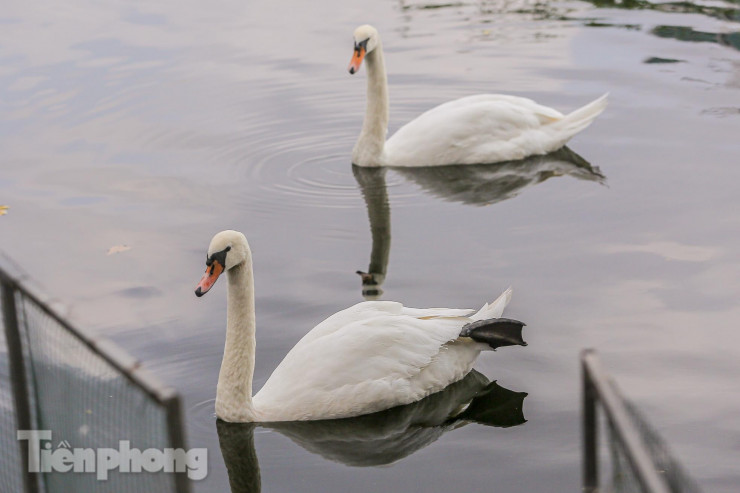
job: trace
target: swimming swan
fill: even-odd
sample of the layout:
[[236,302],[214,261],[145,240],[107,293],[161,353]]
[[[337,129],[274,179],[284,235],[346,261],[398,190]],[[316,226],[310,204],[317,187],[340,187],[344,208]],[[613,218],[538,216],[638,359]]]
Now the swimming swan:
[[386,301],[363,302],[330,316],[305,335],[285,357],[259,392],[252,398],[255,345],[254,289],[251,252],[245,236],[237,231],[224,231],[215,235],[208,249],[205,273],[194,293],[200,297],[209,290],[222,272],[227,271],[228,290],[226,342],[217,388],[216,415],[227,422],[268,422],[346,418],[374,412],[417,401],[461,379],[468,373],[481,350],[511,345],[526,345],[521,336],[522,322],[499,318],[511,295],[510,288],[491,304],[485,304],[479,311],[441,308],[422,309],[406,308],[401,303]]
[[565,116],[556,110],[540,105],[529,99],[513,96],[493,94],[473,95],[448,102],[431,109],[405,125],[386,141],[389,112],[387,80],[381,41],[377,30],[368,24],[354,30],[354,53],[349,66],[349,73],[355,74],[365,59],[367,68],[367,107],[362,129],[352,154],[353,163],[359,166],[403,166],[407,167],[461,164],[480,164],[523,159],[527,156],[545,154],[559,149],[577,133],[585,128],[603,111],[607,104],[607,94]]

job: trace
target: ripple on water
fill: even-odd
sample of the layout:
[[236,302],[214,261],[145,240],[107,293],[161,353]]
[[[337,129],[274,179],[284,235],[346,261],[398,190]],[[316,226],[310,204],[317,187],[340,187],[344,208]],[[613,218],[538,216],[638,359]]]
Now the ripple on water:
[[[256,134],[247,135],[237,148],[225,152],[232,157],[239,155],[244,178],[257,185],[252,194],[245,194],[242,200],[249,202],[248,206],[254,211],[272,212],[297,207],[322,208],[365,208],[364,203],[352,170],[351,153],[356,137],[355,133],[346,129],[358,127],[363,115],[345,115],[344,118],[335,119],[327,118],[316,122],[319,132],[315,128],[302,128],[286,133],[279,122],[268,123]],[[336,104],[343,106],[346,102],[331,100],[330,95],[316,96],[312,104]],[[399,177],[389,174],[388,187],[395,187],[403,182]]]
[[[203,436],[212,436],[215,431],[216,422],[218,419],[215,413],[215,397],[193,405],[188,408],[186,413],[187,417],[187,422],[189,426],[189,431],[192,443],[197,443],[198,437]],[[254,433],[272,433],[272,430],[265,428],[257,428]]]
[[210,434],[213,433],[216,419],[215,408],[215,398],[212,398],[193,405],[187,409],[187,422],[192,433],[200,435],[202,433]]
[[[260,181],[260,193],[264,203],[276,207],[288,206],[295,207],[325,208],[362,209],[366,208],[361,188],[355,178],[349,153],[332,153],[333,146],[319,144],[312,146],[313,157],[294,160],[290,156],[312,153],[298,147],[278,150],[263,162],[253,172]],[[403,188],[405,181],[397,173],[387,173],[384,184],[394,204],[403,205],[413,204],[418,191]],[[265,178],[275,173],[275,167],[265,165],[268,161],[280,163],[280,176],[273,180]]]

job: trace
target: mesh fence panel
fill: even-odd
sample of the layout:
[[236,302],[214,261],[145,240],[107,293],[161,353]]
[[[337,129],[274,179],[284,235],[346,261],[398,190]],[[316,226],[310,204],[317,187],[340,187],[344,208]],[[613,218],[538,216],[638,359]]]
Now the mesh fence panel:
[[[166,410],[98,354],[72,334],[31,300],[19,294],[17,299],[22,330],[26,336],[35,391],[38,429],[52,430],[52,446],[55,450],[61,442],[65,447],[98,449],[105,448],[120,449],[119,440],[129,440],[131,448],[142,450],[153,448],[161,450],[170,446]],[[98,481],[96,473],[53,473],[45,475],[46,492],[91,491],[110,492],[175,491],[173,474],[142,473],[130,474],[112,471],[108,481]]]
[[[671,454],[665,442],[655,429],[650,425],[640,411],[630,402],[625,399],[624,403],[633,424],[638,431],[656,469],[661,475],[672,493],[701,493],[701,490],[695,482],[681,465]],[[643,492],[613,428],[609,427],[610,435],[609,443],[611,452],[612,468],[612,490],[616,493]]]
[[3,303],[2,296],[0,296],[0,492],[19,492],[23,490],[23,479],[19,454],[20,450],[16,438],[17,424],[15,414],[13,393],[12,393],[10,372],[3,314]]
[[604,490],[608,492],[619,493],[645,493],[642,488],[629,462],[626,454],[617,437],[616,432],[612,426],[608,424],[609,436],[609,444],[611,463],[611,485]]
[[[12,286],[22,348],[22,356],[31,414],[32,429],[52,431],[51,442],[43,441],[41,447],[54,454],[61,448],[70,449],[71,455],[87,459],[67,461],[76,469],[68,472],[51,471],[38,475],[41,479],[40,491],[48,493],[122,492],[186,492],[190,489],[184,476],[161,471],[163,464],[172,464],[172,459],[162,461],[163,450],[184,446],[179,411],[179,403],[176,396],[144,374],[136,362],[106,341],[83,335],[57,318],[36,298],[4,278],[0,268],[0,281]],[[0,492],[24,492],[23,469],[16,433],[18,425],[11,382],[19,380],[10,371],[7,342],[3,330],[0,336]],[[118,457],[107,474],[107,480],[99,480],[101,450]],[[4,307],[0,304],[0,325],[3,321]],[[157,472],[146,472],[147,466]]]

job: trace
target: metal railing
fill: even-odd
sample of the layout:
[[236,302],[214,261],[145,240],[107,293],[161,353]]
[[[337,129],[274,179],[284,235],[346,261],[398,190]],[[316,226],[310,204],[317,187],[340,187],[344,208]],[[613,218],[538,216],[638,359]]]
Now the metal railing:
[[612,466],[612,486],[609,491],[638,491],[642,493],[699,493],[700,489],[671,455],[663,441],[632,404],[625,400],[619,392],[615,384],[606,372],[594,350],[586,350],[581,354],[582,376],[583,465],[583,492],[594,493],[600,491],[599,465],[599,431],[598,408],[602,409],[611,436]]
[[[0,490],[17,491],[20,484],[25,493],[68,491],[190,491],[186,473],[171,473],[127,475],[119,474],[114,481],[98,482],[88,474],[32,473],[29,465],[28,440],[16,440],[15,431],[46,429],[89,447],[107,446],[114,440],[131,440],[133,447],[185,449],[185,437],[179,395],[141,367],[140,363],[107,339],[89,334],[71,325],[52,309],[49,301],[32,292],[20,272],[10,261],[0,256],[0,343],[0,375],[8,375],[7,381],[0,381],[0,444]],[[17,441],[17,449],[7,446]]]

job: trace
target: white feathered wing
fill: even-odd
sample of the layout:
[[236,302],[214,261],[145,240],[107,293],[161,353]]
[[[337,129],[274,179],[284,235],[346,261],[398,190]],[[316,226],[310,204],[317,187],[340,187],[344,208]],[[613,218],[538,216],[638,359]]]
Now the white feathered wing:
[[363,302],[335,314],[319,324],[289,352],[253,400],[260,421],[279,421],[337,418],[350,417],[413,402],[440,390],[463,377],[471,370],[476,357],[485,346],[466,338],[459,338],[460,331],[465,324],[475,320],[500,317],[511,296],[510,288],[495,301],[475,313],[471,310],[438,308],[430,309],[405,308],[401,303],[386,301]]
[[442,104],[429,110],[402,127],[386,141],[383,153],[383,164],[387,166],[429,166],[459,164],[476,164],[518,160],[531,155],[545,154],[561,148],[572,137],[587,126],[603,111],[607,104],[607,94],[567,115],[526,98],[495,94],[481,94],[462,98]]

